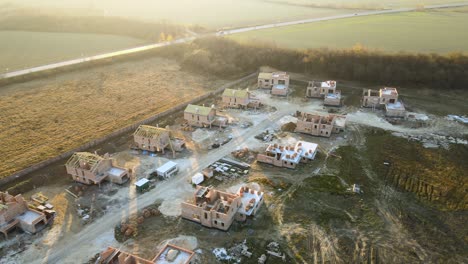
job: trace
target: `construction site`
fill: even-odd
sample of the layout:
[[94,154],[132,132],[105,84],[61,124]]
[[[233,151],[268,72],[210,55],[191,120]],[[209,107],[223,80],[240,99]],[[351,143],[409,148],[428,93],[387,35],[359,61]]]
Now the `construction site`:
[[[464,193],[454,187],[463,171],[455,169],[445,181],[446,189],[436,180],[451,167],[466,168],[466,161],[450,157],[466,155],[468,132],[466,126],[434,115],[421,113],[407,101],[403,112],[395,105],[402,101],[395,88],[369,89],[364,91],[333,81],[316,82],[309,76],[261,69],[255,76],[196,103],[188,104],[181,110],[146,124],[140,124],[132,131],[110,139],[84,152],[77,152],[67,159],[32,173],[31,177],[47,179],[24,186],[9,186],[9,193],[1,193],[0,229],[6,236],[1,242],[2,263],[185,263],[363,263],[422,262],[442,256],[449,262],[463,262],[467,259],[460,251],[464,247],[465,233],[453,234],[463,222],[455,210],[466,210],[466,203],[459,202]],[[398,152],[400,148],[419,153],[424,165],[410,170],[412,161],[403,159]],[[39,192],[46,194],[49,200],[32,208],[23,197],[30,197]],[[437,222],[427,222],[439,208],[451,216]],[[442,249],[433,243],[434,239],[451,245]],[[339,96],[338,102],[327,102],[327,96]],[[447,158],[434,163],[434,159],[445,153]],[[425,172],[436,169],[441,170],[436,176]],[[443,228],[451,232],[441,233],[434,230]],[[416,224],[409,220],[420,219]]]

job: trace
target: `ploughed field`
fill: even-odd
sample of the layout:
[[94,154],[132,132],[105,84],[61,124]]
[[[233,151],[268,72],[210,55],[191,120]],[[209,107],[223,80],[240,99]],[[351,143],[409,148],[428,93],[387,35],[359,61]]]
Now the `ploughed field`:
[[115,65],[109,65],[52,76],[45,79],[35,80],[24,83],[8,85],[0,89],[0,146],[3,154],[0,163],[0,178],[5,177],[19,170],[79,146],[94,139],[101,137],[132,123],[147,118],[216,88],[226,82],[181,71],[179,65],[174,61],[158,58],[152,58],[133,62],[120,62]]

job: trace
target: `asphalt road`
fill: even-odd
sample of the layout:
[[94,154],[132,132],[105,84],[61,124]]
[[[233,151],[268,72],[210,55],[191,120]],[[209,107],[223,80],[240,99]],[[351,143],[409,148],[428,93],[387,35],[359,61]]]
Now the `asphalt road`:
[[[263,25],[240,28],[211,33],[195,36],[182,38],[172,41],[142,46],[104,54],[64,61],[26,69],[0,74],[0,79],[7,79],[15,77],[23,76],[28,74],[41,72],[67,66],[74,65],[91,61],[96,61],[109,58],[136,53],[153,49],[192,41],[197,38],[209,36],[222,36],[240,33],[257,30],[279,27],[310,23],[355,17],[396,13],[416,11],[422,8],[401,8],[399,9],[395,9],[372,11],[359,12],[341,15],[331,16],[320,18],[307,19],[285,22],[267,24]],[[457,7],[468,6],[468,2],[462,2],[464,3],[437,5],[424,6],[424,9],[435,9]]]

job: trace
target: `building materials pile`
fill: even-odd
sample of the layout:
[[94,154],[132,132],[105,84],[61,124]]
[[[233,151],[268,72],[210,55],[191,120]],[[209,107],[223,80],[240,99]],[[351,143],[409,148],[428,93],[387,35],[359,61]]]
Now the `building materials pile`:
[[116,226],[114,230],[114,236],[117,241],[122,242],[126,240],[131,237],[136,237],[138,234],[139,227],[144,223],[145,219],[155,216],[161,215],[160,211],[158,210],[157,206],[149,206],[141,211],[131,215],[126,219],[121,221],[121,223]]
[[234,158],[250,163],[254,161],[255,159],[255,152],[250,151],[248,147],[244,148],[231,152],[231,154]]
[[268,142],[272,141],[272,140],[277,138],[277,136],[272,132],[268,130],[267,130],[257,135],[256,134],[255,138],[264,142]]
[[211,171],[214,178],[220,181],[227,179],[234,179],[248,174],[250,169],[250,165],[246,163],[242,162],[238,162],[227,158],[223,158],[210,165],[207,169]]
[[270,255],[275,257],[280,258],[285,262],[286,260],[286,254],[281,252],[280,249],[280,247],[278,243],[273,241],[274,242],[270,242],[267,246],[266,253]]
[[447,119],[451,121],[454,121],[459,122],[464,124],[468,124],[468,117],[464,116],[452,115],[447,115]]
[[226,250],[225,248],[214,248],[213,253],[219,261],[227,261],[230,263],[240,263],[242,262],[242,258],[245,257],[249,258],[253,255],[252,254],[249,250],[246,239],[241,243],[235,244],[234,246]]
[[218,148],[221,146],[226,144],[230,142],[232,139],[233,138],[232,135],[228,135],[227,137],[221,140],[219,138],[215,138],[214,143],[209,146],[209,149],[213,149]]

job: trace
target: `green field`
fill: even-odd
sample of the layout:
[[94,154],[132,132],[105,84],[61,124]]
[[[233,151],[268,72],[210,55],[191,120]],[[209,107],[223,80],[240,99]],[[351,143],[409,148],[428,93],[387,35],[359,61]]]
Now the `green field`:
[[429,52],[445,53],[456,51],[468,52],[468,31],[466,27],[468,23],[468,13],[460,12],[454,9],[449,11],[445,10],[437,11],[403,13],[352,18],[286,27],[248,32],[231,36],[234,40],[251,43],[257,41],[270,43],[282,47],[303,49],[324,47],[331,48],[349,48],[359,44],[369,48],[390,51]]
[[[59,14],[75,14],[114,16],[124,17],[132,19],[155,22],[165,21],[176,24],[182,24],[199,25],[211,29],[216,29],[224,27],[237,27],[250,25],[270,23],[278,21],[287,21],[299,19],[329,16],[338,14],[349,13],[349,10],[333,8],[323,8],[307,7],[278,3],[268,2],[261,0],[182,0],[164,1],[142,0],[135,4],[131,2],[108,0],[95,1],[92,5],[87,1],[65,0],[61,1],[49,0],[40,1],[32,0],[0,0],[0,5],[7,3],[11,6],[16,7],[25,7],[43,10],[59,10]],[[71,13],[70,9],[76,12]]]
[[[169,24],[200,25],[209,31],[226,27],[236,27],[307,18],[322,17],[359,11],[339,8],[342,3],[359,4],[362,9],[367,4],[377,2],[364,0],[336,1],[313,0],[309,1],[297,0],[203,0],[154,1],[145,0],[139,5],[103,0],[91,5],[81,1],[64,0],[59,2],[48,0],[39,2],[30,0],[0,0],[0,44],[0,73],[70,59],[136,46],[145,43],[156,41],[160,31],[177,31],[175,35],[180,36],[186,33],[184,28]],[[304,49],[321,47],[338,48],[349,48],[358,43],[370,48],[392,51],[450,52],[455,51],[466,51],[468,44],[468,31],[464,28],[468,21],[467,8],[456,8],[439,11],[406,13],[345,19],[259,31],[253,31],[233,36],[237,40],[243,42],[260,41],[270,43],[283,47]],[[391,4],[395,7],[404,5],[413,6],[421,1],[384,0],[377,3]],[[446,3],[451,1],[437,0],[428,0],[423,4]],[[79,23],[72,23],[69,16],[75,17],[84,14],[88,15],[79,18]],[[325,4],[332,8],[318,8],[313,6]],[[105,17],[106,21],[97,24],[100,17]],[[118,16],[125,17],[130,20],[119,20]],[[24,21],[17,17],[25,17]],[[165,25],[171,29],[164,29]]]
[[203,27],[202,31],[213,31],[221,28],[242,26],[335,15],[351,12],[344,9],[318,8],[305,8],[300,6],[265,2],[261,0],[206,0],[194,1],[190,0],[162,1],[142,0],[138,5],[108,0],[104,0],[91,4],[87,1],[64,0],[60,1],[47,0],[39,2],[30,0],[0,0],[0,73],[71,59],[132,47],[145,43],[158,41],[158,36],[161,31],[176,37],[187,34],[184,27],[174,25],[195,25]]
[[374,9],[389,8],[412,7],[418,7],[424,5],[433,5],[440,4],[457,3],[462,1],[444,0],[379,0],[381,1],[373,0],[336,0],[332,1],[328,0],[264,0],[270,2],[292,4],[306,6],[338,7],[341,8],[359,8]]
[[63,33],[34,32],[12,31],[0,31],[0,73],[61,61],[69,59],[73,59],[126,48],[134,47],[145,43],[143,40],[122,36],[95,34]]

